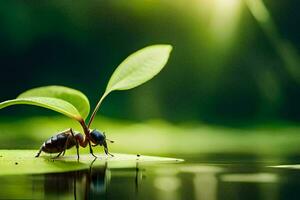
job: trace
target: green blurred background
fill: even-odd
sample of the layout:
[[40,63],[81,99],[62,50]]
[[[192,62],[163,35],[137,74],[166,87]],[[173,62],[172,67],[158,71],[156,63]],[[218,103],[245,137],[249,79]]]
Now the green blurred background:
[[[134,0],[132,1],[48,1],[44,2],[26,1],[2,1],[0,6],[1,78],[1,101],[13,98],[19,93],[29,88],[43,85],[56,84],[77,88],[87,94],[93,106],[102,92],[112,72],[121,61],[132,52],[145,46],[158,43],[168,43],[174,46],[173,54],[167,66],[159,76],[152,81],[132,91],[116,93],[107,99],[102,111],[106,116],[138,120],[153,118],[161,118],[180,121],[189,120],[216,122],[236,120],[279,119],[300,120],[300,94],[299,79],[291,74],[272,43],[272,37],[277,37],[277,32],[270,36],[266,34],[250,11],[245,0],[202,0],[182,1]],[[298,2],[294,0],[284,1],[275,1],[267,0],[265,4],[277,24],[280,39],[289,41],[297,51],[300,47]],[[14,108],[13,115],[21,112]],[[299,74],[300,68],[298,64],[297,69]]]
[[[63,85],[80,90],[88,96],[93,107],[104,90],[110,76],[119,63],[131,53],[145,46],[158,43],[168,43],[174,47],[170,60],[161,73],[151,81],[133,90],[113,93],[105,101],[98,116],[102,115],[110,119],[133,121],[137,123],[157,119],[170,122],[175,126],[183,123],[196,124],[197,127],[206,124],[221,126],[253,125],[266,123],[271,124],[291,123],[297,127],[300,120],[300,54],[299,2],[295,0],[278,1],[270,0],[192,0],[188,1],[174,0],[156,0],[106,1],[102,0],[72,1],[56,0],[39,2],[35,1],[0,1],[0,46],[1,58],[0,101],[14,98],[21,92],[30,88],[45,85]],[[42,109],[26,106],[6,108],[0,112],[3,126],[18,117],[25,119],[30,116],[50,116],[56,113]]]

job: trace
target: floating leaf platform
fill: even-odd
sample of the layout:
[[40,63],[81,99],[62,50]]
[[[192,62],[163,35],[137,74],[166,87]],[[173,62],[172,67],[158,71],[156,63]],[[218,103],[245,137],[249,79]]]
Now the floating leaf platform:
[[95,158],[89,154],[81,154],[78,162],[76,155],[69,155],[62,157],[54,159],[49,155],[44,155],[38,158],[34,157],[37,151],[35,150],[0,150],[0,175],[25,174],[48,173],[63,172],[80,170],[87,169],[92,165],[95,166],[102,166],[106,165],[110,168],[120,168],[135,167],[137,163],[141,164],[152,163],[171,163],[182,162],[182,159],[148,156],[141,155],[123,154],[114,154],[114,157],[107,156],[103,154],[95,154],[99,157],[95,160]]

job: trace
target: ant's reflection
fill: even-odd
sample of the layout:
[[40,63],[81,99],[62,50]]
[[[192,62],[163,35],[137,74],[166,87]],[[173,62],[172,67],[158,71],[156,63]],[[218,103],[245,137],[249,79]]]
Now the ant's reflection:
[[[74,172],[51,174],[46,174],[44,181],[44,191],[46,196],[50,196],[54,198],[59,198],[63,195],[72,195],[74,199],[99,199],[104,198],[105,200],[108,196],[108,188],[112,185],[111,180],[112,174],[116,176],[115,184],[118,184],[118,179],[120,176],[120,170],[111,170],[108,166],[107,162],[101,166],[93,166],[95,159],[91,164],[88,170],[78,171]],[[138,161],[135,168],[130,169],[131,176],[125,179],[135,185],[133,193],[137,195],[142,182],[144,169],[140,169]],[[124,171],[122,168],[122,173],[128,173],[128,169]],[[116,194],[111,193],[112,197]],[[123,187],[129,187],[127,184]]]
[[107,193],[107,189],[109,185],[111,177],[111,172],[109,168],[108,170],[107,163],[106,161],[104,165],[104,166],[93,167],[93,165],[96,160],[97,159],[94,159],[91,164],[88,171],[86,171],[82,174],[78,173],[78,174],[79,175],[74,177],[74,196],[76,200],[77,194],[76,182],[78,181],[82,183],[83,181],[85,187],[84,194],[84,199],[92,199],[90,198],[105,196]]
[[140,186],[143,178],[143,169],[141,169],[139,168],[139,164],[140,163],[136,162],[135,175],[135,190],[136,194],[138,193],[139,189]]

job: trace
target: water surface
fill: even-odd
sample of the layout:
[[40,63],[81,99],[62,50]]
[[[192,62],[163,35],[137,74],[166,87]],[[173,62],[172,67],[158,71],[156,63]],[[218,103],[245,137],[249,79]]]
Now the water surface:
[[275,158],[265,159],[261,160],[250,156],[239,157],[228,155],[210,156],[200,158],[196,156],[186,157],[186,161],[181,163],[145,164],[137,163],[135,167],[125,168],[110,168],[109,164],[99,167],[94,167],[92,163],[89,169],[64,173],[17,175],[1,176],[0,179],[1,188],[0,193],[0,199],[112,199],[116,199],[130,200],[134,199],[169,200],[201,200],[205,199],[209,200],[226,199],[273,199],[300,199],[300,168],[297,164],[297,158],[283,161]]

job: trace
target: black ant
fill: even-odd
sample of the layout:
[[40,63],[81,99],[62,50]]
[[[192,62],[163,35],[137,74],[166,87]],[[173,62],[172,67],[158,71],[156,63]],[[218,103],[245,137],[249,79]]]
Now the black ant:
[[99,145],[104,147],[105,154],[107,155],[114,156],[109,153],[107,143],[106,141],[113,143],[114,141],[107,139],[105,133],[100,131],[96,129],[92,130],[88,128],[91,124],[99,108],[100,104],[98,104],[93,112],[87,127],[85,121],[81,119],[80,123],[83,129],[85,136],[78,132],[74,132],[71,128],[55,135],[51,137],[43,143],[35,157],[39,157],[42,151],[46,153],[58,153],[58,155],[54,158],[58,158],[61,154],[64,155],[66,150],[76,146],[77,152],[77,158],[79,161],[79,145],[84,148],[89,144],[90,153],[96,158],[98,157],[94,155],[92,147]]

